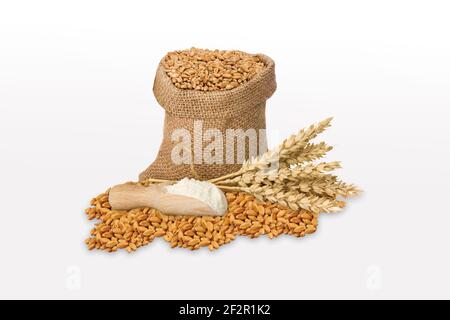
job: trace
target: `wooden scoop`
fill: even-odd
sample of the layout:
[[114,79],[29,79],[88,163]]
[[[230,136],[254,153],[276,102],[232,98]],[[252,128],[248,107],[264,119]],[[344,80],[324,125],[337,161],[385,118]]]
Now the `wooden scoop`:
[[147,187],[131,183],[126,183],[115,186],[109,191],[109,202],[113,210],[126,210],[143,207],[151,207],[156,209],[165,214],[182,215],[211,215],[215,216],[220,215],[205,203],[197,199],[186,196],[167,193],[164,184],[154,184]]

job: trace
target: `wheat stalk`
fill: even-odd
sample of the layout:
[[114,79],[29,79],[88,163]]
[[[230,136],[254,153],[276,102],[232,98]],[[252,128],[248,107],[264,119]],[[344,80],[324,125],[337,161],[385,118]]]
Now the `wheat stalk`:
[[[305,129],[300,130],[297,134],[291,136],[285,140],[279,145],[277,149],[280,163],[286,163],[286,160],[296,159],[299,155],[304,154],[305,149],[308,145],[308,142],[324,131],[331,125],[332,118],[330,117],[316,124],[314,124]],[[325,145],[320,147],[325,148]]]
[[334,148],[330,146],[323,142],[321,142],[318,144],[308,143],[302,150],[302,152],[295,157],[291,157],[286,159],[286,163],[290,165],[293,164],[299,164],[312,161],[317,160],[325,156],[327,152],[331,151]]
[[277,203],[295,210],[303,209],[314,212],[336,212],[341,210],[340,202],[335,199],[314,195],[310,195],[291,190],[288,191],[284,190],[282,186],[272,186],[268,185],[264,186],[259,186],[253,185],[248,188],[244,188],[244,191],[253,195],[258,199],[263,201],[266,200],[273,203]]

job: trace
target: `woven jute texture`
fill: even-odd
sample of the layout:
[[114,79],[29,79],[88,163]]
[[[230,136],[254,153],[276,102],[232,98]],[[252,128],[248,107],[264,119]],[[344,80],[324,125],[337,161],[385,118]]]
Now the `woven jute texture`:
[[[192,140],[190,151],[192,155],[202,153],[204,149],[211,141],[199,141],[194,144],[194,139],[203,139],[194,133],[194,122],[201,120],[203,132],[209,129],[219,129],[225,142],[226,129],[254,129],[257,133],[266,128],[265,113],[266,100],[271,97],[276,89],[275,70],[274,61],[265,55],[257,54],[265,63],[266,67],[249,81],[231,90],[205,92],[194,90],[184,90],[175,87],[165,72],[164,68],[160,62],[157,70],[153,88],[154,93],[158,102],[165,110],[163,140],[156,158],[152,164],[138,176],[141,181],[150,178],[176,180],[188,177],[204,180],[213,178],[236,171],[241,167],[241,163],[226,164],[227,153],[234,152],[233,156],[236,160],[237,146],[232,151],[224,147],[223,154],[223,163],[206,164],[206,163],[177,164],[172,161],[172,150],[180,141],[172,141],[172,133],[177,129],[184,129],[188,131]],[[248,158],[248,138],[245,144],[245,158]],[[260,139],[266,140],[266,136],[258,134],[258,144],[262,143]],[[267,150],[257,150],[261,153]]]

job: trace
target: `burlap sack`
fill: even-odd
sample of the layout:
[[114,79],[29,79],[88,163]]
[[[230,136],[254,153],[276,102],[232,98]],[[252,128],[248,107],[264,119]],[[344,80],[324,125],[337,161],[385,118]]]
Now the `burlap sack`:
[[[218,129],[225,136],[225,129],[241,129],[246,130],[252,128],[258,131],[266,128],[265,115],[266,100],[276,91],[275,68],[274,61],[267,56],[258,54],[268,67],[254,76],[251,80],[232,90],[203,92],[194,90],[184,90],[175,87],[165,72],[161,62],[157,70],[153,90],[158,103],[165,109],[164,132],[163,139],[156,159],[139,177],[140,181],[151,178],[176,180],[188,177],[204,180],[220,176],[236,171],[241,167],[241,163],[227,164],[225,160],[220,164],[193,163],[187,164],[175,164],[172,160],[171,154],[174,147],[177,143],[172,141],[172,134],[175,129],[184,128],[189,131],[194,141],[193,127],[196,120],[202,120],[203,130],[212,129]],[[193,155],[197,150],[193,141],[190,150]],[[203,148],[209,143],[202,141],[196,145]],[[223,150],[224,159],[231,150]],[[266,150],[257,150],[260,154]],[[244,157],[248,158],[248,151]],[[263,140],[267,139],[264,133]],[[237,152],[236,146],[233,153]]]

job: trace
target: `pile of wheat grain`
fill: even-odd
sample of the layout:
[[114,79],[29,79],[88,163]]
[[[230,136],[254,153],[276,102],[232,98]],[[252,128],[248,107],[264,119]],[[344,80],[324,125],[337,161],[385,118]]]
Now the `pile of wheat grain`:
[[142,208],[125,211],[112,211],[108,201],[108,193],[106,192],[93,199],[90,208],[86,209],[89,220],[96,219],[100,220],[92,230],[91,236],[85,241],[89,249],[99,249],[114,252],[121,248],[132,252],[143,246],[148,244],[157,237],[162,237],[169,243],[172,248],[177,247],[187,248],[193,250],[203,247],[207,247],[211,250],[217,249],[221,246],[233,240],[240,235],[253,238],[264,234],[271,238],[284,234],[300,237],[316,231],[318,214],[303,210],[295,211],[272,203],[258,201],[253,196],[243,193],[226,193],[229,206],[228,212],[224,216],[218,217],[175,216],[163,214],[152,208]]
[[265,68],[265,64],[258,55],[253,55],[240,51],[227,51],[190,48],[192,49],[170,52],[164,57],[162,63],[167,74],[175,86],[182,89],[205,91],[230,90],[248,81]]

